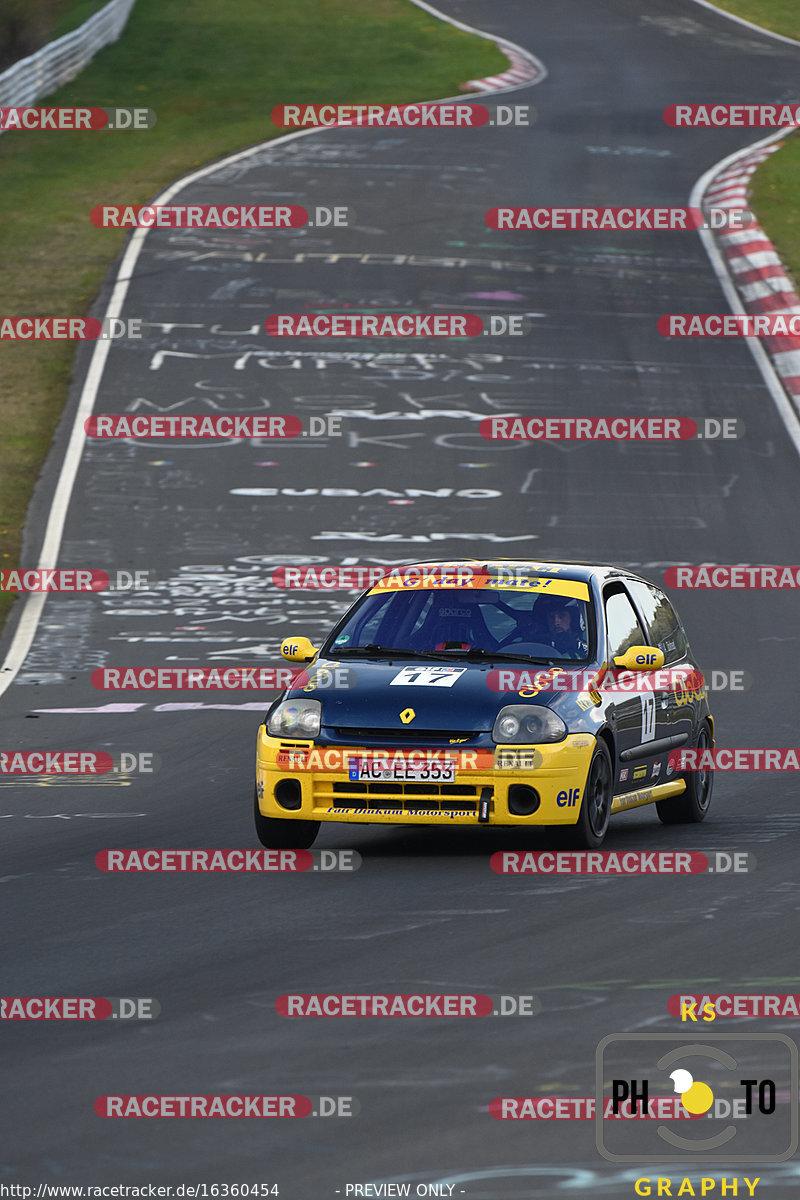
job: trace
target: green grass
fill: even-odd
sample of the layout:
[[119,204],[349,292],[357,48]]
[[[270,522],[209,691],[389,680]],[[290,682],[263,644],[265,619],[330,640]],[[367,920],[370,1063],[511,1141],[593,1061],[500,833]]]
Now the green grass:
[[[795,281],[800,281],[800,141],[794,133],[788,137],[785,146],[769,158],[753,177],[751,200],[758,217]],[[717,7],[777,33],[800,40],[800,0],[713,0]],[[778,97],[759,95],[751,98],[760,102],[778,102]],[[770,131],[753,130],[753,142]]]
[[[49,105],[148,106],[158,113],[155,129],[141,132],[9,132],[0,136],[0,315],[81,315],[86,311],[124,240],[124,233],[92,227],[88,215],[94,205],[143,202],[197,165],[281,134],[268,120],[275,104],[291,102],[388,102],[458,95],[461,82],[505,70],[508,62],[492,43],[462,32],[402,0],[168,0],[138,0],[120,41],[102,51],[76,80],[46,99]],[[27,505],[66,398],[73,353],[72,343],[5,343],[2,347],[3,368],[0,383],[0,567],[16,566]],[[0,624],[5,619],[12,597],[0,595]]]
[[105,5],[108,0],[75,0],[55,23],[50,33],[48,40],[55,40],[81,25]]
[[[716,6],[734,15],[750,21],[774,32],[800,40],[800,7],[797,0],[711,0]],[[766,99],[758,96],[759,101]]]
[[784,146],[765,161],[755,174],[751,191],[751,202],[760,222],[775,246],[795,283],[800,282],[800,138],[796,133],[789,136]]

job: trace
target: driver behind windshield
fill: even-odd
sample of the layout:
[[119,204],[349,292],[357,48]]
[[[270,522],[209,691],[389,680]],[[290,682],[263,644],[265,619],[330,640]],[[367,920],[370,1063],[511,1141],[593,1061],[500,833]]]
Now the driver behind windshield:
[[540,621],[544,618],[545,631],[543,640],[557,651],[558,656],[573,659],[584,659],[588,652],[588,643],[585,631],[581,627],[581,621],[577,601],[555,596],[549,596],[540,598],[534,609],[534,616]]

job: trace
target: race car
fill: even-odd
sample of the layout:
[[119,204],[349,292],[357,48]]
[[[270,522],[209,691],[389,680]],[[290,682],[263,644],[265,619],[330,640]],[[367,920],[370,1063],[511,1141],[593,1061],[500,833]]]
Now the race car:
[[680,770],[679,748],[710,749],[715,741],[706,687],[677,614],[665,593],[647,579],[613,566],[512,560],[459,560],[383,569],[316,649],[306,637],[287,637],[280,650],[287,660],[304,666],[270,707],[258,731],[254,805],[257,837],[265,847],[302,849],[312,845],[322,822],[432,825],[545,826],[558,843],[593,849],[603,844],[611,815],[653,803],[663,824],[702,822],[710,807],[713,771]]

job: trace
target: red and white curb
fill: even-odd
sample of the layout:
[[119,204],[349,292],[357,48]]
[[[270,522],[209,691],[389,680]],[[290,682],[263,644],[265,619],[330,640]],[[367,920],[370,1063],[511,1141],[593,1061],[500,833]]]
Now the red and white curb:
[[[764,313],[792,315],[800,314],[800,297],[769,237],[759,224],[753,223],[745,230],[714,235],[746,312],[754,314]],[[779,140],[743,153],[706,183],[700,207],[735,208],[748,208],[748,193],[750,180],[757,168],[773,153],[784,144]],[[787,392],[800,414],[800,337],[765,337],[761,339]]]
[[470,80],[460,86],[464,90],[471,89],[486,93],[521,86],[538,82],[543,78],[544,67],[537,59],[511,44],[498,41],[497,46],[510,61],[511,67],[502,73],[476,80]]

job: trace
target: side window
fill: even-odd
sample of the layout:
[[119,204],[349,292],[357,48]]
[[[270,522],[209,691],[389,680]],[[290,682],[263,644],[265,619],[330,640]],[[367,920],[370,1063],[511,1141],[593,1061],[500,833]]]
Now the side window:
[[618,591],[606,597],[605,605],[609,652],[612,659],[625,653],[630,646],[647,644],[647,640],[629,598],[624,592]]
[[675,611],[666,596],[652,585],[629,580],[628,585],[633,596],[643,614],[649,630],[649,644],[658,647],[664,652],[665,664],[676,663],[686,656],[686,638]]
[[384,602],[375,606],[365,621],[356,624],[356,632],[355,644],[365,645],[370,643],[379,641],[378,631],[387,613],[392,596],[387,596]]

